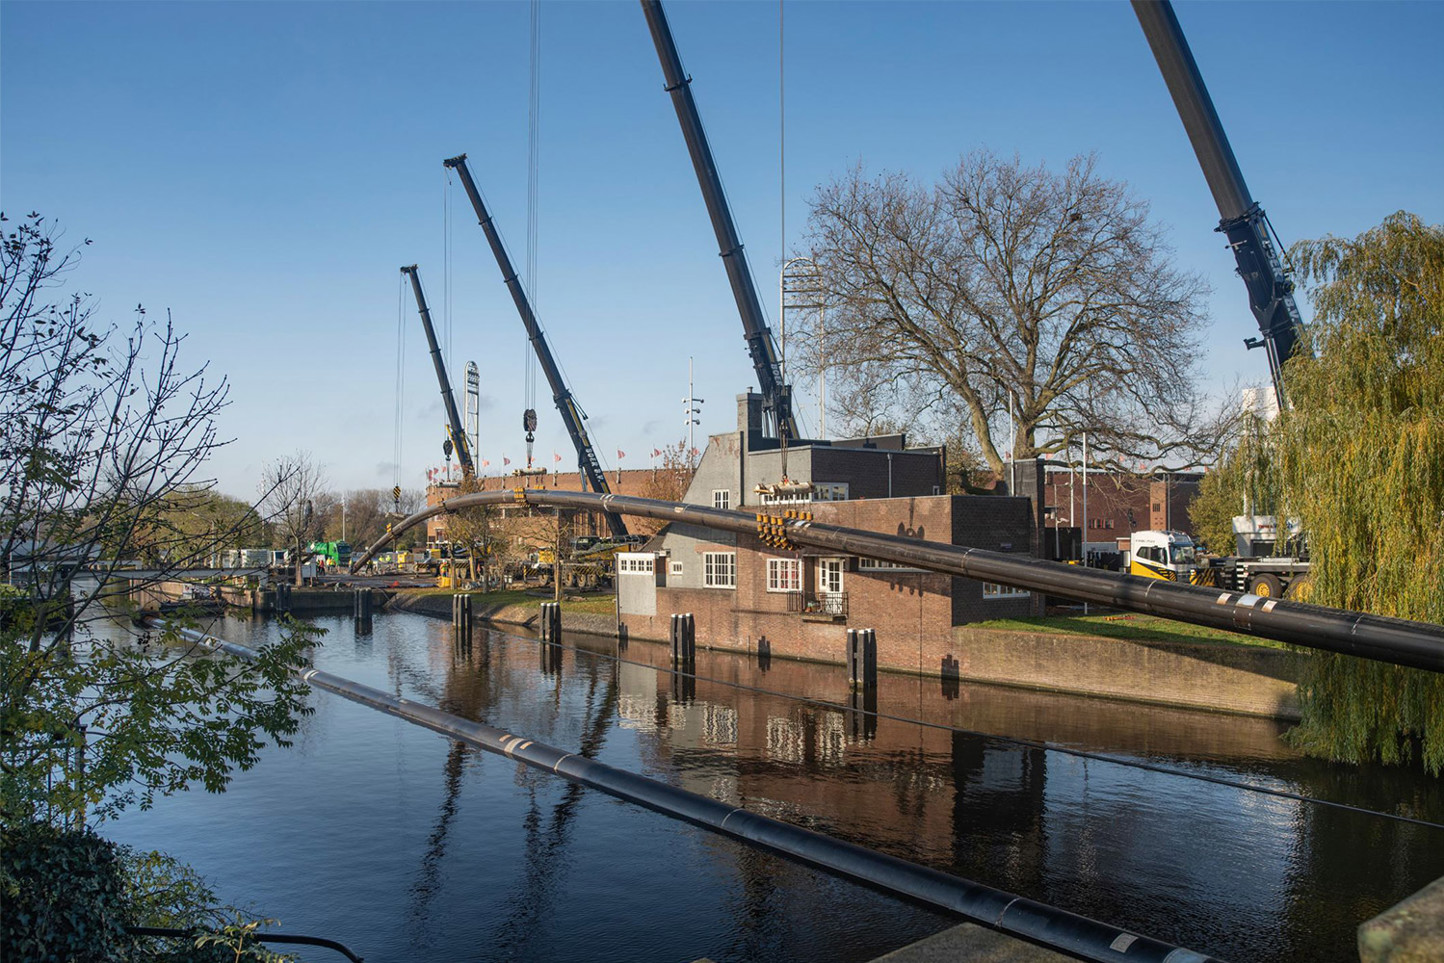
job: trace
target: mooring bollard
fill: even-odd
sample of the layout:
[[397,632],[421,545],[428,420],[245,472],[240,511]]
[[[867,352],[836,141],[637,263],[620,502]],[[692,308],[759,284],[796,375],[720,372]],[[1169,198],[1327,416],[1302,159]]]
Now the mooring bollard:
[[876,631],[870,628],[861,631],[862,639],[862,684],[865,691],[876,691],[878,684],[878,660],[876,636]]
[[373,598],[371,590],[367,587],[354,590],[354,618],[359,619],[368,619],[372,616]]
[[691,613],[681,614],[674,613],[671,617],[670,651],[673,665],[682,667],[688,671],[695,666],[696,645],[695,638],[695,619]]
[[850,687],[866,690],[875,690],[878,683],[876,633],[874,629],[847,629],[847,664]]
[[562,630],[561,608],[559,602],[545,602],[540,605],[539,628],[539,634],[542,641],[559,642],[561,638]]
[[861,648],[859,636],[859,630],[849,627],[846,631],[846,662],[850,687],[856,688],[861,684],[862,670]]

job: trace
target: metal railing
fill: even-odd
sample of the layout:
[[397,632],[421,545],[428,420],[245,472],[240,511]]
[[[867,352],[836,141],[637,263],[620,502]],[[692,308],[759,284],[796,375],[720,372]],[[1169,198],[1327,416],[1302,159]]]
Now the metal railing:
[[792,592],[787,595],[787,613],[834,618],[846,618],[848,614],[848,594],[844,592]]

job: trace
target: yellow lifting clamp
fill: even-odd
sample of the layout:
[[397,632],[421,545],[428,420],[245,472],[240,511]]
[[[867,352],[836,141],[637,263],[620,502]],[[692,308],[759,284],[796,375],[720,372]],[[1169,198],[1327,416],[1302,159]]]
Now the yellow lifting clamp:
[[526,504],[525,491],[526,491],[524,487],[516,487],[513,491],[517,503],[522,504]]

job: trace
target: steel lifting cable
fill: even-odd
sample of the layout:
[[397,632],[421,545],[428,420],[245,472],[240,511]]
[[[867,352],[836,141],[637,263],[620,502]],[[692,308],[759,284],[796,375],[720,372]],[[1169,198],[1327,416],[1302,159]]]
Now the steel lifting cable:
[[451,195],[452,178],[450,168],[443,168],[444,185],[443,190],[443,321],[444,333],[443,337],[444,349],[443,362],[449,374],[454,370],[451,365],[452,357],[452,281],[451,276],[452,260]]
[[[526,277],[534,314],[540,316],[538,269],[540,129],[541,39],[541,0],[532,0],[530,8],[530,80],[528,114],[528,177],[527,198]],[[530,345],[524,344],[526,405],[527,409],[536,409],[537,360]]]
[[[400,490],[402,476],[404,419],[403,410],[404,388],[405,309],[406,277],[403,273],[398,280],[398,306],[394,427],[394,457],[393,490]],[[393,498],[398,503],[393,507],[399,512],[399,498]]]
[[[1188,771],[1142,760],[1130,759],[1045,741],[996,734],[890,713],[874,711],[867,713],[880,720],[886,720],[957,733],[1007,745],[1053,752],[1078,758],[1192,780],[1363,815],[1373,816],[1430,829],[1444,830],[1444,825],[1421,818],[1392,813],[1226,778]],[[750,693],[775,697],[807,705],[844,711],[854,711],[852,707],[824,699],[787,693],[729,680],[712,678],[652,664],[624,659],[619,656],[551,641],[548,645],[556,645],[579,654],[612,660],[618,663],[646,667],[699,681],[723,686]],[[531,643],[538,641],[491,628],[490,632],[506,640]]]

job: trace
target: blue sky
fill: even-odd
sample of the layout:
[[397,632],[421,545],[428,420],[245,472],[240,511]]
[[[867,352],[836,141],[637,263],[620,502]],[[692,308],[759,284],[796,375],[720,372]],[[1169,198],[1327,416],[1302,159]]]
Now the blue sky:
[[[0,202],[9,215],[35,209],[59,221],[71,239],[93,238],[73,281],[97,296],[100,316],[125,325],[134,304],[172,311],[195,364],[209,360],[233,385],[221,430],[236,439],[211,466],[224,491],[249,496],[267,459],[302,448],[313,453],[337,488],[391,486],[400,264],[418,263],[437,319],[445,316],[444,158],[463,151],[519,266],[526,265],[528,3],[45,3],[8,0],[0,5]],[[1210,349],[1199,376],[1208,388],[1266,381],[1265,359],[1240,343],[1256,331],[1201,174],[1131,9],[1120,3],[830,3],[786,2],[786,243],[800,244],[811,189],[857,163],[931,179],[977,146],[1061,167],[1074,154],[1097,151],[1103,174],[1128,183],[1170,230],[1179,262],[1212,283]],[[735,395],[754,383],[733,301],[641,12],[633,2],[544,3],[538,272],[532,283],[539,312],[607,464],[646,468],[648,452],[681,437],[688,356],[695,356],[704,433],[732,427]],[[1357,234],[1401,207],[1444,222],[1444,3],[1179,3],[1177,11],[1250,186],[1284,239]],[[764,299],[774,303],[781,249],[777,2],[677,3],[667,10]],[[521,460],[524,335],[459,184],[451,194],[450,316],[453,378],[473,358],[483,369],[482,456]],[[416,487],[440,460],[443,412],[410,300],[402,310],[406,347],[403,484]],[[575,462],[544,384],[539,390],[538,457]],[[817,424],[807,385],[799,385],[807,426]]]

